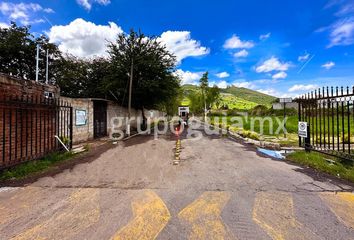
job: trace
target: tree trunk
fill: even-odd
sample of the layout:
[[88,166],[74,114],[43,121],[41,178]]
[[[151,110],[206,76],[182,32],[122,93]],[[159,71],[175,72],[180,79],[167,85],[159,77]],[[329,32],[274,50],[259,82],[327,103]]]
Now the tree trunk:
[[147,128],[147,119],[144,112],[144,108],[143,105],[141,109],[142,113],[142,121],[141,130],[145,131]]

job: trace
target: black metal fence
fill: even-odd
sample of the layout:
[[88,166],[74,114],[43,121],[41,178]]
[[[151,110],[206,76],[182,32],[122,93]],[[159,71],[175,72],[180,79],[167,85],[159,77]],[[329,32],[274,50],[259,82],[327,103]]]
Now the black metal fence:
[[63,148],[54,136],[58,136],[70,149],[72,146],[72,107],[65,102],[55,99],[50,99],[43,97],[0,96],[0,169],[16,165],[20,163],[40,158],[45,156],[50,153],[61,150]]
[[309,127],[308,138],[299,138],[299,145],[308,149],[318,151],[331,155],[337,156],[344,159],[354,160],[354,85],[352,88],[348,87],[326,87],[316,90],[304,95],[297,99],[299,106],[299,121],[307,122]]

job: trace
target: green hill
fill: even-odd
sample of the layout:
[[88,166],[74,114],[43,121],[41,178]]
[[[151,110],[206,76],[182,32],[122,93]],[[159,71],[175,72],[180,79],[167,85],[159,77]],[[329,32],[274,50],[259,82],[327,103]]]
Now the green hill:
[[[275,97],[245,88],[229,87],[225,89],[220,89],[221,93],[221,105],[227,105],[229,109],[250,109],[258,105],[265,105],[270,108],[271,103],[276,99]],[[198,91],[199,87],[194,85],[187,84],[182,86],[184,93],[184,98],[181,105],[189,105],[189,100],[188,95],[193,94],[193,92]]]
[[257,103],[253,102],[240,98],[228,93],[221,93],[221,105],[227,105],[229,109],[235,109],[246,110],[251,109],[258,105]]
[[256,91],[245,88],[240,88],[232,86],[225,89],[221,89],[221,92],[224,93],[229,93],[237,97],[248,101],[253,102],[260,105],[265,105],[270,106],[272,102],[276,99],[274,96],[272,96]]

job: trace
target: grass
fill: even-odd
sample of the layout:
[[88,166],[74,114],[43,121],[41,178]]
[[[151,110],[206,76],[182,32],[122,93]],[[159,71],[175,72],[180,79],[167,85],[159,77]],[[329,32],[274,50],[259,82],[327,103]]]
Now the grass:
[[232,86],[225,89],[220,89],[225,93],[229,93],[239,98],[252,102],[256,103],[258,105],[265,105],[269,107],[271,104],[276,98],[272,96],[256,91],[245,88],[240,88]]
[[32,174],[42,172],[47,169],[54,165],[56,163],[64,161],[72,158],[75,154],[71,152],[67,152],[63,153],[53,153],[42,159],[26,162],[22,164],[15,166],[0,173],[0,181],[2,181],[12,179],[22,179]]
[[[270,107],[272,102],[277,98],[252,90],[244,88],[233,87],[229,87],[225,89],[220,89],[221,93],[221,106],[227,105],[229,109],[243,109],[247,110],[252,108],[258,105],[264,105]],[[198,91],[199,87],[194,85],[187,84],[182,86],[184,93],[184,98],[181,104],[184,105],[188,105],[190,102],[188,96],[193,94]]]
[[[279,127],[280,123],[282,123],[283,119],[283,117],[274,117],[276,116],[266,117],[271,121],[265,121],[266,118],[249,116],[250,117],[242,116],[228,116],[226,117],[228,126],[232,126],[234,124],[238,124],[240,120],[243,124],[242,128],[245,130],[253,131],[259,133],[261,133],[262,128],[263,130],[263,134],[265,135],[269,135],[276,136],[275,132]],[[297,116],[291,116],[287,118],[286,127],[288,133],[297,133],[298,129],[298,120]],[[215,117],[211,117],[211,121],[214,122],[218,119]],[[278,134],[283,134],[283,133],[282,129]],[[221,120],[219,117],[219,121],[221,122]]]
[[[281,116],[258,117],[254,116],[227,116],[227,125],[222,127],[230,127],[234,124],[243,123],[243,125],[235,128],[242,129],[246,131],[252,131],[257,133],[262,136],[268,137],[269,136],[276,137],[275,141],[280,143],[281,145],[290,146],[296,146],[298,142],[297,134],[298,132],[298,116],[287,116],[286,129],[288,134],[286,139],[283,139],[284,132],[281,127],[282,122],[284,118]],[[342,128],[340,124],[339,129],[340,143],[344,141],[344,142],[348,142],[349,138],[347,131],[346,131],[343,139],[342,134]],[[326,122],[326,136],[322,135],[322,142],[324,142],[326,137],[326,143],[332,142],[332,139],[328,139],[328,133],[327,131],[328,127]],[[221,117],[219,117],[219,122],[216,121],[217,117],[212,115],[211,119],[211,123],[218,125],[221,123]],[[354,142],[354,127],[351,127],[351,142]],[[314,131],[314,140],[320,143],[319,129],[317,139]],[[334,131],[335,137],[335,144],[337,141],[337,130],[335,127]],[[324,131],[324,125],[322,120],[321,124],[322,132]],[[351,122],[351,126],[354,126],[354,120],[352,118]],[[332,128],[330,127],[331,133],[332,135]],[[279,127],[280,131],[276,132]],[[313,137],[311,133],[311,138]]]
[[258,105],[257,103],[246,100],[235,96],[231,94],[229,94],[221,93],[220,107],[221,106],[227,105],[229,109],[235,109],[246,110],[251,109]]
[[[288,160],[298,163],[301,165],[307,166],[332,175],[334,176],[354,182],[354,169],[353,162],[341,162],[337,159],[317,152],[310,152],[310,153],[303,151],[299,151],[289,154],[287,157]],[[332,164],[324,159],[330,159],[336,162]]]

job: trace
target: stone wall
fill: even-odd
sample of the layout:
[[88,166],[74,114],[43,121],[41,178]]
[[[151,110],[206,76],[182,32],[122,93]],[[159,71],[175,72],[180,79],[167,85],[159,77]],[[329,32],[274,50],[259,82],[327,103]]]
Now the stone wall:
[[[73,110],[73,117],[72,115],[73,121],[73,144],[78,143],[93,139],[94,135],[93,128],[93,102],[91,99],[87,98],[76,98],[60,97],[60,99],[68,103],[72,106]],[[83,111],[86,112],[86,119],[85,124],[77,124],[77,115],[79,111]]]

